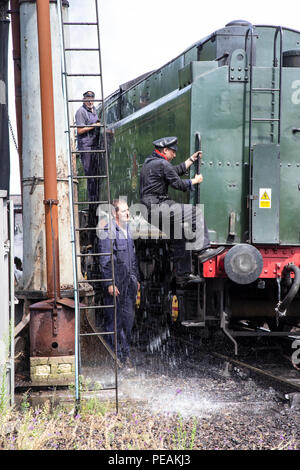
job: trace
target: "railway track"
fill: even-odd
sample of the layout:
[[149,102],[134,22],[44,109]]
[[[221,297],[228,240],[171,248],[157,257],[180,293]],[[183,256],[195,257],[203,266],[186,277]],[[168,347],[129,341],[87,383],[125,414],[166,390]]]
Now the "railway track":
[[[272,345],[261,346],[261,342],[256,348],[253,340],[248,350],[245,346],[241,347],[242,354],[237,357],[222,351],[227,348],[218,347],[215,351],[213,347],[205,348],[204,344],[199,345],[199,337],[196,330],[195,335],[191,334],[186,328],[179,332],[186,331],[190,335],[184,334],[177,334],[172,331],[166,331],[158,332],[158,330],[148,324],[147,329],[157,333],[150,341],[148,348],[153,349],[154,344],[158,349],[165,343],[169,341],[179,342],[191,351],[186,353],[186,355],[192,354],[194,357],[194,361],[197,361],[197,353],[194,352],[198,350],[200,355],[204,353],[214,358],[224,362],[224,369],[228,370],[228,365],[232,365],[231,369],[241,375],[255,377],[261,379],[267,384],[280,391],[284,394],[300,394],[300,365],[295,364],[289,356],[284,351],[286,344],[282,343],[283,338],[277,338]],[[291,345],[295,338],[291,336],[290,339]],[[273,357],[270,361],[270,353]],[[291,353],[294,350],[290,349]]]
[[[258,376],[263,378],[267,381],[278,385],[282,388],[284,388],[287,393],[291,391],[294,392],[300,393],[300,374],[298,371],[298,379],[296,376],[290,377],[284,376],[287,372],[287,371],[282,368],[276,367],[277,372],[273,371],[275,364],[272,364],[265,368],[255,366],[249,363],[231,357],[217,352],[210,352],[213,356],[231,364],[238,368],[245,369]],[[291,372],[289,369],[288,372]]]

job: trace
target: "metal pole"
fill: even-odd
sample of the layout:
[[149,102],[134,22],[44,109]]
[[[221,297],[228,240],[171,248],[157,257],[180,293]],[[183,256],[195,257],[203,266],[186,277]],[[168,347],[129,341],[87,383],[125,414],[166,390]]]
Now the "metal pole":
[[248,150],[249,158],[249,188],[248,192],[249,196],[248,202],[249,206],[249,215],[248,219],[249,227],[249,235],[248,239],[250,244],[252,241],[252,201],[250,197],[252,194],[252,124],[253,120],[252,115],[253,86],[253,28],[252,26],[246,31],[245,51],[246,47],[248,35],[250,32],[250,58],[248,62],[249,66],[250,75],[249,86],[249,134],[248,138],[249,146]]
[[[104,140],[105,158],[106,171],[107,197],[109,208],[108,215],[109,221],[108,226],[109,224],[110,251],[112,255],[111,257],[112,275],[113,282],[114,320],[115,355],[117,359],[117,309],[116,298],[115,283],[114,264],[111,226],[112,228],[111,199],[110,192],[109,169],[107,149],[106,124],[104,104],[104,95],[102,75],[101,43],[100,38],[99,11],[98,4],[98,0],[95,0],[96,17],[97,27],[98,49],[99,65],[101,91],[102,109],[102,119]],[[116,403],[116,411],[118,412],[119,405],[118,402],[118,368],[117,361],[116,359],[115,364]]]
[[14,364],[15,360],[15,348],[14,344],[15,338],[15,299],[14,276],[14,200],[9,200],[9,228],[10,250],[10,326],[9,324],[10,330],[10,403],[12,407],[15,402],[14,396],[15,384],[15,368]]
[[49,0],[36,0],[37,10],[38,42],[39,56],[41,107],[43,147],[44,179],[44,193],[46,236],[46,253],[47,275],[47,293],[49,298],[56,297],[60,297],[59,253],[58,226],[58,210],[57,189],[55,136],[54,115],[53,82],[51,42],[50,19],[50,4]]

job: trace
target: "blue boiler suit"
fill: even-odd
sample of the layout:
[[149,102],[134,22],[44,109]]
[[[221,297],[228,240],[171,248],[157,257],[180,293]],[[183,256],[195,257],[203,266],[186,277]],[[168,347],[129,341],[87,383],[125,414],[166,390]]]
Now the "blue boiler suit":
[[[99,130],[96,128],[83,134],[78,134],[77,138],[78,140],[78,150],[85,150],[83,151],[91,150],[91,152],[82,153],[80,154],[85,176],[94,176],[98,174],[99,160],[99,154],[92,151],[99,149]],[[77,111],[75,116],[76,126],[90,126],[96,124],[99,119],[95,107],[91,111],[83,104]],[[98,197],[97,181],[91,178],[87,179],[88,201],[96,201]]]
[[[137,292],[137,285],[139,277],[134,243],[130,235],[129,226],[126,227],[126,235],[123,231],[114,221],[112,224],[112,237],[114,266],[115,284],[120,293],[116,298],[117,310],[117,354],[119,359],[123,362],[128,357],[130,350],[131,333],[134,321],[135,309],[135,304]],[[100,256],[100,265],[101,275],[103,279],[112,279],[112,274],[111,257],[109,256]],[[105,331],[110,332],[114,331],[114,307],[104,309],[104,327]],[[103,231],[107,237],[98,241],[99,253],[110,253],[110,239],[108,236],[108,226],[105,226]],[[103,283],[104,289],[103,305],[113,305],[113,296],[109,294],[107,288],[113,283],[108,281]],[[106,335],[105,340],[114,352],[114,335]]]

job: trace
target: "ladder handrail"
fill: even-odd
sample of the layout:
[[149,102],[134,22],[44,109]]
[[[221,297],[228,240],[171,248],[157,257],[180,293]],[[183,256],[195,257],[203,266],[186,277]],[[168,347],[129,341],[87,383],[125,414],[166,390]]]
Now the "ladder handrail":
[[79,388],[77,385],[79,382],[79,361],[76,359],[79,355],[79,346],[78,342],[79,332],[79,304],[78,281],[78,275],[76,251],[75,215],[74,210],[74,192],[72,164],[71,157],[70,159],[71,141],[70,131],[68,127],[70,120],[68,104],[68,90],[66,76],[66,61],[64,52],[65,48],[65,41],[63,29],[62,10],[62,2],[58,1],[58,18],[60,25],[61,56],[62,80],[63,96],[65,97],[64,104],[66,130],[65,130],[68,155],[68,170],[69,192],[70,214],[71,235],[72,257],[73,272],[74,292],[75,315],[75,401],[77,405],[80,399],[79,394]]
[[281,112],[282,90],[282,64],[283,50],[282,52],[283,46],[283,38],[282,27],[278,26],[275,33],[274,38],[274,46],[273,67],[273,71],[278,65],[278,63],[276,51],[277,39],[278,33],[280,33],[280,50],[279,71],[279,83],[278,85],[279,91],[278,116],[279,116],[278,129],[278,133],[277,140],[279,145],[280,143],[281,135]]
[[[80,233],[80,228],[76,227],[75,220],[75,207],[78,203],[74,197],[74,185],[78,179],[77,175],[73,176],[73,155],[81,152],[72,150],[70,130],[78,126],[71,125],[68,103],[80,100],[70,100],[68,94],[68,84],[67,77],[74,76],[96,76],[100,78],[101,98],[99,101],[104,101],[102,74],[102,69],[100,43],[98,0],[95,0],[95,10],[96,22],[92,23],[83,23],[63,22],[62,0],[60,0],[58,8],[58,17],[60,25],[61,51],[62,82],[64,101],[66,131],[65,129],[68,155],[68,167],[69,195],[71,219],[71,232],[72,254],[74,289],[75,315],[75,394],[76,408],[80,402],[80,388],[79,384],[80,362],[80,337],[82,334],[80,331],[80,310],[84,309],[80,306],[79,289],[79,285],[84,281],[79,280],[77,262],[81,255],[77,253],[76,242],[76,233]],[[98,52],[99,66],[99,74],[73,74],[67,73],[66,56],[66,52],[71,52],[70,48],[66,48],[64,32],[64,26],[97,26],[97,31],[98,47],[92,52]],[[116,390],[116,408],[118,412],[117,347],[116,320],[117,308],[115,290],[115,278],[113,258],[112,258],[112,283],[114,287],[113,303],[114,313],[114,326],[115,348],[114,356],[115,364],[115,387],[111,388]],[[103,116],[101,126],[104,136],[104,150],[95,151],[100,155],[103,154],[105,158],[106,175],[105,175],[107,195],[106,199],[109,205],[111,201],[110,192],[110,188],[108,158],[108,148],[106,136],[106,127],[105,116]],[[108,229],[111,236],[112,231],[112,217],[109,210],[108,219]],[[110,255],[113,257],[113,249],[112,238],[110,235]],[[90,308],[103,308],[106,306],[85,306],[85,309]],[[105,177],[102,175],[98,180]]]
[[[251,33],[250,38],[250,62],[248,59],[249,75],[249,124],[248,147],[248,157],[249,173],[249,177],[248,194],[251,195],[252,193],[252,182],[253,178],[252,169],[252,112],[252,97],[253,89],[252,85],[253,77],[253,26],[251,25],[246,32],[245,37],[245,51],[247,51],[247,41],[249,33]],[[252,202],[250,198],[248,198],[249,211],[248,213],[249,235],[249,242],[251,242],[252,228],[252,219],[251,215],[252,209]]]

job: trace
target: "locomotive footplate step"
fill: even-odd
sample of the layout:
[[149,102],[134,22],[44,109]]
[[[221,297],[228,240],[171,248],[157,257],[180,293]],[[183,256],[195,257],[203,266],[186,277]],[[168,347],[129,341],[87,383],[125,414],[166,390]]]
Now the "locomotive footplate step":
[[195,275],[191,274],[187,274],[187,275],[180,276],[176,276],[176,280],[177,284],[196,284],[204,282],[204,280],[202,277]]
[[262,336],[287,337],[300,336],[300,331],[293,332],[275,331],[244,331],[230,330],[226,330],[233,336]]

